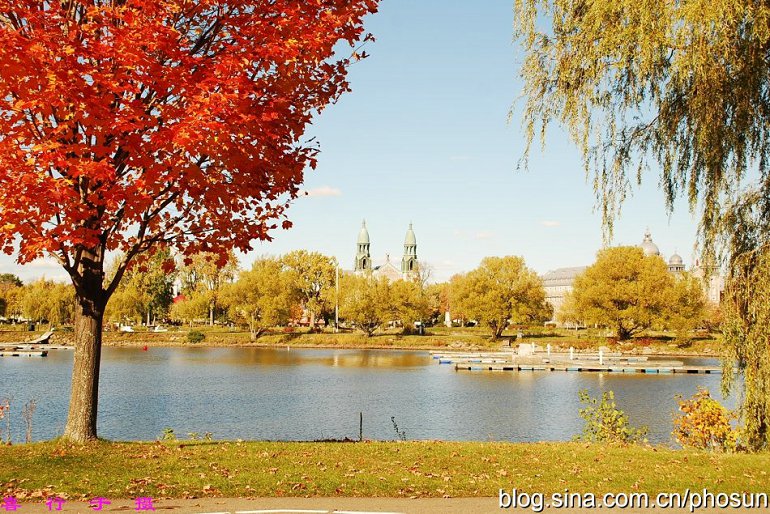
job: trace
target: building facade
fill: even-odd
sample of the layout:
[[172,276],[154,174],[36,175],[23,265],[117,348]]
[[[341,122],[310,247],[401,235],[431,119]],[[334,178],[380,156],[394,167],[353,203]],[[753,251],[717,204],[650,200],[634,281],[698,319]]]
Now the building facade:
[[370,274],[375,277],[383,276],[392,281],[399,280],[419,280],[419,270],[416,238],[411,222],[405,235],[403,254],[399,269],[390,259],[390,254],[386,254],[385,262],[375,266],[371,257],[371,245],[369,233],[364,219],[357,240],[353,272],[357,274]]

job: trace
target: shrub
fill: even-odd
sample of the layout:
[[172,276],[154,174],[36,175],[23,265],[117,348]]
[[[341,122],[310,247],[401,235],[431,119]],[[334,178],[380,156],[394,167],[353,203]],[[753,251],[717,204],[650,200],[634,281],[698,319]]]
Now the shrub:
[[738,439],[738,430],[733,427],[731,422],[737,420],[737,413],[727,409],[715,399],[711,397],[708,389],[700,388],[690,399],[684,399],[679,395],[679,409],[683,414],[675,418],[673,436],[684,447],[731,452],[736,450]]
[[596,398],[591,397],[586,390],[580,390],[579,395],[580,402],[587,406],[578,410],[585,423],[582,435],[576,439],[593,442],[606,442],[623,443],[646,442],[647,427],[635,428],[629,426],[627,415],[615,405],[613,390],[602,393],[601,402]]
[[190,331],[187,335],[187,341],[190,343],[198,343],[204,340],[205,338],[205,334],[199,331]]

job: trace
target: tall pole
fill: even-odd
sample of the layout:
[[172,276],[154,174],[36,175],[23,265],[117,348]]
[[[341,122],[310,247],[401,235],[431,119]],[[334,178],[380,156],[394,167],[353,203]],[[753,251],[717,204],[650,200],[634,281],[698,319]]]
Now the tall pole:
[[334,332],[337,333],[339,324],[339,263],[336,267],[335,286],[336,290],[335,301],[335,325]]

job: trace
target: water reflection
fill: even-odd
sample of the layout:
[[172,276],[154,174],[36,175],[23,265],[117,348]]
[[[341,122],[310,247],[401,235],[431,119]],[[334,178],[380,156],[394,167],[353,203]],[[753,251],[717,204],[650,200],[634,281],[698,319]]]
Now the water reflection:
[[[675,394],[690,396],[702,385],[718,396],[719,375],[670,375],[648,376],[631,374],[556,372],[456,372],[451,365],[440,365],[425,352],[368,350],[284,349],[246,348],[152,348],[148,351],[130,348],[104,348],[101,377],[99,428],[102,436],[114,439],[155,439],[167,426],[183,437],[189,432],[213,432],[216,438],[273,439],[357,438],[359,412],[364,414],[364,436],[373,439],[396,439],[391,419],[392,415],[409,439],[487,440],[535,441],[542,440],[567,440],[582,430],[577,391],[586,388],[593,397],[612,389],[618,405],[628,413],[632,425],[649,424],[651,441],[670,442],[671,420],[676,409]],[[60,434],[66,420],[72,352],[52,351],[47,359],[0,359],[0,396],[14,396],[17,409],[31,397],[39,400],[35,421],[35,438],[49,438]]]

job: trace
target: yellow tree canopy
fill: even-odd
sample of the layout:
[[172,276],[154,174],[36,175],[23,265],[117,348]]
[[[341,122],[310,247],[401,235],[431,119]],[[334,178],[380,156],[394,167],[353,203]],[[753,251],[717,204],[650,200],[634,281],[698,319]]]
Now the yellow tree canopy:
[[670,311],[674,294],[675,280],[667,270],[665,262],[657,256],[646,256],[639,247],[614,247],[602,250],[598,253],[596,262],[575,279],[569,304],[572,315],[587,323],[609,327],[614,330],[619,339],[624,340],[643,330],[664,323]]
[[545,305],[545,295],[541,280],[535,272],[526,267],[523,258],[515,256],[485,257],[479,267],[464,275],[452,278],[450,295],[452,308],[469,318],[485,324],[491,328],[493,340],[501,335],[509,323],[522,323],[543,318],[547,319],[550,315]]

